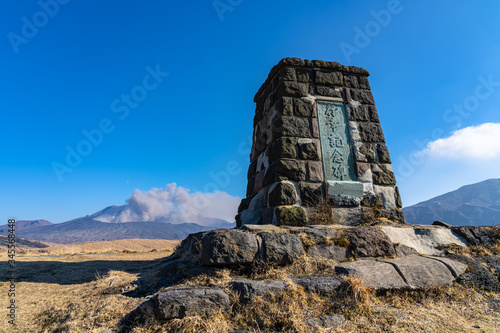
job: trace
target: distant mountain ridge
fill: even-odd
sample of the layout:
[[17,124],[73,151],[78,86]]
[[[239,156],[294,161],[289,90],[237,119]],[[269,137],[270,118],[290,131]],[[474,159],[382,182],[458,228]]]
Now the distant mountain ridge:
[[490,179],[478,183],[464,186],[456,190],[403,209],[405,216],[406,222],[412,224],[430,224],[437,219],[453,225],[500,225],[500,179]]
[[[188,236],[189,234],[211,230],[219,228],[231,228],[235,227],[235,223],[231,223],[223,220],[212,218],[204,218],[199,221],[205,225],[194,223],[186,223],[174,224],[167,221],[144,222],[140,221],[132,222],[124,222],[116,223],[104,222],[97,220],[104,215],[118,214],[125,209],[124,206],[109,206],[91,215],[75,219],[62,223],[54,224],[46,220],[16,221],[15,235],[18,237],[38,241],[63,244],[78,243],[97,241],[128,239],[152,239],[181,240]],[[8,234],[8,226],[3,224],[0,228],[0,234]]]

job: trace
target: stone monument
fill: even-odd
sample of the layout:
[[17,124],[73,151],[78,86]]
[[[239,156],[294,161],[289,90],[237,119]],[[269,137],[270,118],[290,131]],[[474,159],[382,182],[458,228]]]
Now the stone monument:
[[369,73],[363,68],[342,65],[336,62],[312,61],[295,58],[284,58],[272,69],[267,79],[255,96],[256,108],[254,120],[253,142],[248,173],[247,197],[242,200],[236,218],[238,226],[250,224],[303,225],[314,222],[310,218],[321,209],[331,210],[331,223],[353,225],[379,220],[404,223],[401,201],[384,136],[368,80]]

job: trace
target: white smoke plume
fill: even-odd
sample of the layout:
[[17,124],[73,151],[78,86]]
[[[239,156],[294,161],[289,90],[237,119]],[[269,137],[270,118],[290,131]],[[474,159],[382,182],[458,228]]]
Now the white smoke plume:
[[137,188],[127,200],[127,205],[121,207],[118,211],[106,213],[95,218],[96,220],[115,223],[122,222],[151,222],[155,221],[168,222],[174,224],[189,222],[203,225],[207,225],[211,223],[210,219],[219,219],[234,223],[234,218],[237,212],[237,208],[241,200],[238,196],[230,196],[227,192],[217,191],[210,193],[196,192],[192,193],[187,189],[177,185],[176,182],[166,185],[165,189],[155,188],[145,192],[138,189]]

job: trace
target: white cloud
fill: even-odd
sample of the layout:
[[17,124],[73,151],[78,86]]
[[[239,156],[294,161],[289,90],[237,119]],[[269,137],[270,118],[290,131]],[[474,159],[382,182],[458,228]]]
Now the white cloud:
[[431,157],[455,159],[471,159],[490,160],[500,157],[500,123],[485,123],[480,125],[468,127],[453,132],[451,136],[443,139],[439,139],[428,143],[426,149],[415,155],[427,155]]
[[123,210],[112,215],[107,214],[96,218],[101,221],[106,222],[163,221],[175,224],[178,223],[190,222],[202,224],[208,224],[207,218],[215,218],[233,222],[241,199],[240,197],[232,196],[225,192],[217,191],[210,193],[197,192],[193,193],[175,183],[166,185],[165,189],[155,188],[144,192],[138,189],[133,192]]

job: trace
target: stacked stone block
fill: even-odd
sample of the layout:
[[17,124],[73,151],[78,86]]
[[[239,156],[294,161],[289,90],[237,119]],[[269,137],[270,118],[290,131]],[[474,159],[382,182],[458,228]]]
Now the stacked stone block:
[[[387,147],[368,80],[369,73],[361,68],[342,65],[336,62],[312,61],[286,57],[272,69],[266,81],[255,96],[256,108],[254,120],[253,145],[251,151],[246,198],[242,200],[236,219],[238,225],[253,224],[305,225],[317,208],[326,202],[333,205],[332,221],[341,224],[357,224],[373,218],[383,218],[399,222],[405,222],[401,209],[401,202]],[[352,184],[362,189],[362,195],[355,197],[336,191],[335,186],[347,186],[349,182],[332,183],[326,179],[322,158],[322,145],[318,120],[317,102],[341,103],[345,108],[356,179]]]

